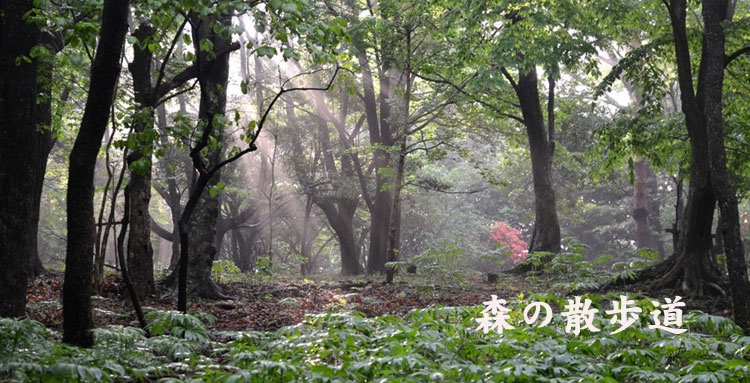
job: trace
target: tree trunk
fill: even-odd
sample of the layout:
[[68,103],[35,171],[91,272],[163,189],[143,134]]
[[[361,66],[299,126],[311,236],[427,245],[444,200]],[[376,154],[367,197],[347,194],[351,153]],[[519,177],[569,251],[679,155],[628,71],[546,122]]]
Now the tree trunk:
[[707,288],[717,290],[719,275],[716,265],[710,262],[711,244],[711,229],[715,200],[711,185],[711,176],[709,172],[707,140],[706,133],[706,120],[703,110],[704,96],[705,53],[701,57],[698,78],[697,93],[693,87],[693,80],[686,29],[686,9],[687,5],[685,0],[676,0],[671,3],[670,15],[673,32],[682,106],[691,146],[690,181],[685,209],[675,261],[669,272],[657,281],[658,286],[674,286],[680,283],[688,293],[703,294]]
[[[654,251],[655,250],[663,257],[665,253],[664,244],[661,235],[664,231],[660,218],[661,216],[661,204],[659,198],[649,198],[649,222],[651,226],[651,234]],[[648,168],[647,187],[651,196],[657,196],[659,193],[658,181],[656,175],[650,165]]]
[[[127,260],[134,289],[140,297],[148,296],[155,291],[153,266],[153,250],[151,244],[151,220],[149,210],[151,187],[151,154],[153,143],[149,141],[143,142],[138,138],[153,129],[154,122],[153,91],[151,83],[151,65],[153,53],[145,46],[136,45],[134,49],[133,62],[128,66],[133,78],[134,99],[139,108],[136,112],[133,131],[139,143],[138,148],[130,153],[127,159],[127,163],[130,168],[130,177],[125,196],[129,204],[129,231],[127,247]],[[141,24],[133,35],[141,42],[148,40],[156,33],[155,29],[148,24]]]
[[658,264],[639,272],[634,282],[651,281],[654,288],[673,288],[679,286],[688,294],[699,295],[710,292],[715,293],[724,293],[719,285],[720,273],[716,264],[711,261],[711,230],[715,201],[709,164],[704,105],[706,98],[704,90],[707,59],[705,38],[698,71],[697,92],[693,86],[693,74],[691,68],[691,58],[686,29],[687,0],[674,0],[667,5],[670,16],[674,42],[682,111],[684,115],[690,141],[691,153],[688,195],[682,220],[682,224],[679,228],[679,239],[675,254]]
[[[399,243],[398,241],[400,213],[401,209],[400,205],[403,183],[406,152],[406,136],[401,139],[400,151],[397,168],[396,182],[391,211],[391,216],[389,221],[388,244],[388,262],[396,262],[399,258]],[[392,267],[388,267],[386,273],[386,283],[392,283],[396,269]]]
[[37,165],[43,149],[44,134],[37,131],[37,97],[41,87],[37,82],[39,64],[36,60],[29,63],[22,60],[16,66],[16,59],[21,56],[28,56],[31,48],[38,44],[40,39],[39,27],[27,23],[22,16],[33,8],[33,1],[8,1],[0,5],[0,93],[0,178],[0,263],[0,317],[21,317],[25,315],[26,296],[29,262],[33,255],[36,232],[34,221],[34,195],[39,179],[43,177]]
[[[189,293],[202,297],[218,299],[225,297],[221,288],[211,279],[212,265],[217,253],[217,248],[215,243],[216,229],[219,213],[220,201],[219,196],[211,197],[209,193],[202,193],[193,215],[189,226],[190,248],[190,254],[188,270],[188,289]],[[218,174],[208,182],[208,187],[215,186],[219,178]]]
[[[211,187],[217,185],[220,179],[220,171],[216,171],[210,179],[201,181],[206,185],[196,185],[191,192],[191,197],[200,190],[200,194],[193,212],[187,212],[187,205],[183,213],[183,218],[187,213],[188,219],[184,221],[181,218],[181,225],[187,224],[186,230],[181,229],[181,255],[184,251],[182,242],[190,238],[187,270],[188,291],[192,294],[206,298],[223,299],[227,298],[221,289],[211,278],[212,264],[217,252],[214,241],[219,214],[220,199],[202,191],[204,186]],[[209,120],[225,113],[229,65],[229,54],[221,54],[212,60],[208,60],[208,55],[200,50],[200,41],[205,40],[211,41],[215,51],[232,43],[212,31],[210,19],[197,20],[192,24],[201,26],[193,31],[194,49],[201,54],[200,60],[201,86],[206,88],[201,93],[199,116],[203,127],[213,123]],[[208,159],[209,165],[215,165],[220,161],[221,149],[209,150]],[[231,24],[231,17],[222,14],[220,22],[225,25]],[[214,127],[216,141],[221,142],[221,127]]]
[[99,42],[91,69],[89,90],[79,132],[69,158],[69,175],[67,193],[67,246],[65,272],[63,291],[63,341],[70,344],[86,347],[93,345],[92,333],[93,323],[91,303],[91,278],[94,238],[95,234],[93,201],[94,189],[93,179],[97,156],[106,126],[120,72],[120,62],[127,25],[129,0],[105,0],[103,9]]
[[341,258],[341,273],[346,276],[362,274],[363,271],[357,255],[357,246],[352,223],[356,206],[352,207],[342,203],[335,204],[330,201],[318,199],[316,203],[323,211],[336,235],[339,243]]
[[648,186],[647,182],[648,172],[648,161],[645,157],[633,162],[635,180],[633,188],[633,198],[634,202],[633,217],[636,227],[636,245],[638,249],[647,248],[653,248],[653,244],[650,227],[648,197]]
[[[373,136],[371,127],[370,141],[372,145],[376,145],[373,157],[373,161],[375,172],[375,196],[371,210],[370,240],[368,256],[367,269],[367,274],[382,273],[386,271],[388,231],[391,213],[392,197],[387,185],[391,183],[388,177],[384,175],[382,171],[390,166],[390,154],[382,147],[389,147],[393,145],[392,133],[390,127],[390,104],[392,97],[391,80],[389,76],[390,69],[388,64],[384,64],[380,74],[380,92],[378,98],[379,107],[378,124],[373,128],[379,132]],[[363,81],[366,88],[368,86],[363,73]],[[374,102],[366,97],[365,103]],[[369,111],[375,107],[365,107]],[[370,76],[369,85],[371,86],[372,80]],[[368,125],[371,120],[368,116]]]
[[303,221],[302,232],[300,236],[300,256],[302,260],[300,267],[302,276],[305,277],[309,275],[311,271],[310,266],[312,263],[312,247],[315,237],[312,233],[311,227],[311,216],[313,201],[311,197],[307,196],[305,205],[305,209]]
[[[51,125],[52,121],[52,108],[51,99],[52,95],[49,87],[42,87],[43,94],[42,99],[37,101],[37,105],[38,111],[36,116],[38,120],[37,127],[43,130],[37,129],[34,135],[39,144],[38,155],[34,155],[36,168],[32,177],[34,183],[32,213],[31,217],[32,249],[32,253],[29,265],[29,277],[34,278],[45,272],[43,264],[41,260],[38,248],[38,231],[40,212],[41,199],[43,191],[44,179],[46,172],[48,158],[55,141]],[[40,74],[46,79],[51,79],[52,71],[52,65],[49,63],[44,63],[39,66]],[[67,99],[68,90],[64,90],[60,97],[63,102]],[[31,155],[27,151],[24,155]]]
[[723,237],[733,303],[735,321],[744,329],[750,331],[750,284],[748,280],[747,268],[741,236],[738,206],[735,190],[730,183],[726,165],[722,105],[725,54],[724,49],[725,42],[722,24],[727,14],[727,0],[703,2],[705,60],[706,64],[705,71],[704,103],[708,144],[709,165],[713,190],[718,200],[722,218],[721,233]]
[[[536,69],[532,67],[528,72],[519,74],[516,90],[521,109],[528,138],[532,165],[532,173],[534,189],[535,217],[534,227],[528,249],[529,253],[536,252],[542,252],[559,253],[561,244],[561,238],[559,222],[556,207],[556,200],[552,182],[552,162],[554,151],[554,141],[551,141],[548,129],[544,122],[538,91],[538,83]],[[522,263],[508,271],[514,274],[521,274],[532,270],[532,265]],[[551,260],[553,254],[545,258]]]

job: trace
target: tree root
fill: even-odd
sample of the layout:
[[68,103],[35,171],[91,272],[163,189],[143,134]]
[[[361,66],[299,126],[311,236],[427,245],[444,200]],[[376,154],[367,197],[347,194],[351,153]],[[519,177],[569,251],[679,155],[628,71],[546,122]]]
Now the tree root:
[[608,282],[601,286],[599,291],[607,291],[630,286],[636,289],[646,291],[677,290],[688,296],[727,296],[726,289],[721,286],[726,284],[722,277],[714,273],[711,267],[694,268],[690,271],[677,255],[673,254],[665,260],[636,272],[636,277],[632,279],[619,279]]
[[[501,271],[501,273],[506,274],[517,276],[523,275],[529,272],[538,270],[539,268],[530,263],[523,262],[511,268]],[[557,254],[549,254],[541,259],[541,265],[545,264],[552,260]]]

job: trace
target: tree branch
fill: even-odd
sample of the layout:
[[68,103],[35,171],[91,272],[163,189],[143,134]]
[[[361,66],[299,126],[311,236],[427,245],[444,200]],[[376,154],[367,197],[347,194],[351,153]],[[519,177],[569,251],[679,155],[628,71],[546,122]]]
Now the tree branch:
[[733,60],[746,53],[750,53],[750,46],[746,46],[736,51],[730,55],[725,58],[724,68],[725,67],[726,68]]

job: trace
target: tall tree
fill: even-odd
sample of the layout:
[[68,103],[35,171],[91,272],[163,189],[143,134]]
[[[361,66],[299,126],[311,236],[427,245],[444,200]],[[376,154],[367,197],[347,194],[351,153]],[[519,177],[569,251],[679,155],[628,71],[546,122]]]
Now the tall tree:
[[[305,125],[296,115],[293,107],[290,102],[286,108],[289,125],[298,127],[292,130],[292,148],[293,154],[292,163],[297,180],[301,183],[308,198],[323,211],[338,240],[341,257],[341,274],[346,275],[358,275],[364,271],[359,259],[360,252],[357,245],[354,218],[359,202],[356,184],[355,167],[360,166],[358,155],[351,148],[353,144],[345,125],[349,111],[349,103],[348,94],[341,92],[340,96],[342,100],[340,113],[334,114],[330,109],[326,101],[328,97],[307,93],[309,103],[313,104],[318,114],[311,123],[318,128],[308,133],[312,136],[305,136],[306,131],[298,128]],[[307,243],[307,229],[303,227],[303,238],[302,249],[308,259],[311,254],[311,243]],[[329,135],[329,124],[334,126],[341,145],[346,151],[339,150]],[[315,142],[311,155],[306,155],[303,145],[305,141]],[[352,131],[352,136],[360,129],[363,122],[362,117]],[[306,207],[306,221],[309,221],[309,213]]]
[[691,291],[700,294],[716,285],[719,280],[719,273],[715,264],[710,261],[711,241],[711,228],[715,202],[715,198],[711,185],[711,177],[709,169],[706,129],[706,119],[703,108],[705,100],[704,84],[704,75],[707,56],[701,54],[697,84],[694,88],[693,72],[691,68],[691,56],[687,31],[687,2],[683,0],[674,0],[667,4],[671,25],[679,83],[681,103],[690,142],[690,180],[685,210],[676,257],[666,273],[660,280],[660,284],[665,286],[672,285],[681,280],[684,286]]
[[129,0],[105,0],[102,12],[100,36],[91,69],[89,90],[80,128],[70,155],[69,174],[67,194],[67,245],[63,291],[63,342],[88,347],[94,343],[91,331],[93,324],[91,301],[91,279],[95,230],[93,201],[94,187],[93,183],[96,160],[107,123],[121,67],[120,61],[127,29]]
[[[207,162],[211,164],[219,164],[221,157],[222,126],[218,124],[224,116],[226,105],[226,95],[229,67],[229,54],[209,56],[214,52],[201,49],[201,46],[208,43],[216,49],[231,45],[231,41],[215,32],[214,24],[223,27],[231,26],[231,16],[225,13],[202,18],[195,14],[190,16],[194,47],[198,54],[197,59],[201,89],[199,112],[199,125],[208,127],[214,124],[211,139],[215,144],[208,148]],[[219,216],[220,202],[218,196],[212,193],[203,193],[197,203],[189,228],[189,235],[191,239],[190,257],[188,267],[188,289],[190,293],[209,298],[225,298],[221,288],[211,279],[211,269],[217,250],[214,240]],[[207,182],[206,187],[215,187],[220,181],[220,173],[218,168]]]
[[127,261],[135,291],[142,297],[154,292],[153,251],[151,244],[151,220],[149,211],[151,188],[151,155],[153,144],[151,140],[154,122],[155,101],[151,79],[153,52],[148,46],[156,33],[155,28],[143,22],[132,35],[139,41],[134,47],[133,60],[128,66],[133,79],[134,99],[138,109],[134,118],[133,135],[137,144],[130,153],[126,160],[130,170],[130,178],[124,193],[129,205],[127,221],[129,226],[127,248]]
[[713,191],[718,201],[722,225],[719,229],[723,238],[732,295],[735,321],[746,330],[750,331],[750,286],[740,228],[738,204],[735,190],[729,180],[725,150],[722,103],[725,66],[728,62],[725,52],[725,39],[723,23],[728,19],[728,0],[717,0],[702,2],[702,13],[704,21],[704,45],[703,53],[706,62],[704,79],[705,83],[705,95],[704,108],[706,119],[706,131],[708,151],[708,159]]
[[[449,7],[445,10],[444,36],[446,47],[456,52],[439,60],[440,65],[421,72],[420,76],[439,83],[449,84],[469,102],[482,104],[495,116],[521,125],[525,130],[530,154],[534,192],[535,219],[528,252],[559,253],[561,238],[552,174],[555,149],[555,87],[562,68],[576,68],[590,73],[594,68],[590,59],[596,51],[598,32],[589,18],[597,9],[575,1],[553,1],[540,4],[518,1],[468,1],[461,3],[465,10],[459,11]],[[523,274],[531,269],[531,263],[522,263],[508,271]],[[543,79],[538,75],[541,69],[546,79],[546,94],[543,98],[540,89],[544,89]]]
[[42,160],[45,164],[48,151],[49,129],[37,125],[37,99],[42,89],[37,80],[40,64],[38,60],[29,58],[31,50],[40,43],[41,32],[38,26],[27,22],[25,16],[33,7],[33,1],[5,1],[0,7],[0,117],[0,190],[0,288],[0,317],[20,317],[25,315],[26,295],[29,262],[34,254],[37,233],[34,217],[38,218],[38,202],[34,197],[36,190],[41,196],[41,186],[44,176],[44,168],[37,165]]

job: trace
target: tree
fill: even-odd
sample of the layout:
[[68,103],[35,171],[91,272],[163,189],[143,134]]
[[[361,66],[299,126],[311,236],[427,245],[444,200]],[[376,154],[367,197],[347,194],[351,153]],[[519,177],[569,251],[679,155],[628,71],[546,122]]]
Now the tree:
[[128,66],[133,79],[134,101],[140,108],[134,117],[133,134],[137,143],[126,159],[130,172],[130,178],[124,194],[129,206],[127,220],[128,224],[127,261],[135,291],[141,297],[153,293],[155,288],[153,270],[153,250],[151,246],[151,232],[149,208],[151,193],[151,159],[154,118],[154,106],[157,101],[154,96],[154,90],[151,82],[153,53],[148,47],[156,32],[155,28],[143,22],[132,35],[139,41],[134,47],[133,60]]
[[114,97],[115,89],[120,72],[120,59],[127,30],[129,0],[106,0],[103,6],[99,41],[91,69],[90,82],[86,104],[79,131],[69,158],[69,175],[67,195],[67,219],[68,237],[66,256],[66,264],[63,291],[63,339],[66,343],[86,347],[93,345],[93,337],[91,333],[93,322],[91,303],[91,279],[95,228],[93,201],[94,188],[93,180],[96,161]]
[[37,99],[42,90],[38,80],[40,64],[39,60],[29,58],[31,50],[40,43],[41,31],[37,25],[27,22],[25,15],[33,9],[33,1],[8,1],[0,5],[0,117],[0,188],[0,285],[0,293],[3,297],[0,306],[0,317],[20,317],[25,315],[27,281],[30,261],[34,255],[37,231],[34,216],[38,220],[38,201],[34,199],[37,189],[41,196],[41,186],[44,176],[44,167],[37,166],[40,161],[46,165],[46,157],[49,152],[49,127],[37,126],[38,118]]
[[725,37],[722,23],[728,19],[728,0],[702,2],[702,12],[704,23],[704,32],[703,53],[706,57],[705,78],[705,99],[704,104],[706,119],[706,129],[709,165],[712,189],[717,198],[722,219],[720,230],[723,237],[732,294],[735,322],[746,330],[750,331],[750,285],[741,234],[738,204],[735,190],[729,180],[725,150],[722,103],[725,65],[730,62],[725,54]]
[[[598,37],[596,27],[586,16],[591,16],[599,9],[573,1],[555,1],[542,4],[512,1],[491,2],[460,2],[465,11],[457,12],[449,8],[445,11],[447,20],[444,31],[446,50],[455,52],[421,73],[422,78],[450,85],[469,102],[482,104],[495,116],[520,124],[525,129],[531,161],[535,214],[534,227],[529,244],[529,252],[559,253],[561,239],[555,192],[552,181],[553,161],[555,150],[555,87],[562,68],[578,68],[587,73],[595,72],[591,57],[595,53]],[[547,82],[546,108],[542,108],[540,69],[544,72]],[[508,271],[514,273],[524,273],[531,269],[531,263],[523,263]]]
[[[316,127],[307,138],[299,127],[293,130],[292,148],[293,152],[292,165],[298,182],[304,187],[304,192],[324,213],[338,240],[341,259],[341,275],[357,275],[363,273],[355,233],[354,218],[360,199],[352,192],[357,189],[356,182],[355,167],[361,171],[361,166],[358,154],[352,150],[353,138],[360,129],[364,119],[360,119],[349,136],[345,124],[349,111],[349,95],[345,92],[339,92],[341,110],[336,117],[327,104],[328,97],[310,93],[304,94],[318,113],[309,123]],[[287,119],[291,128],[297,126],[304,126],[296,115],[293,107],[290,104],[287,108]],[[311,238],[307,233],[307,229],[303,228],[303,252],[307,258],[311,257]],[[329,124],[333,125],[340,142],[340,146],[330,141]],[[302,143],[306,140],[311,140],[317,144],[311,146],[313,154],[306,155]],[[309,223],[309,210],[311,206],[305,210],[305,218]],[[307,156],[312,158],[311,165]]]
[[[743,53],[742,49],[727,57],[724,52],[724,31],[720,23],[730,21],[734,7],[725,1],[704,3],[702,13],[704,26],[701,34],[691,34],[688,22],[688,2],[683,0],[663,1],[670,20],[670,36],[674,46],[674,65],[676,66],[682,112],[690,146],[690,170],[688,196],[680,222],[676,252],[663,262],[639,272],[636,282],[651,281],[656,288],[680,286],[690,294],[723,294],[722,274],[712,255],[712,244],[711,229],[715,205],[720,192],[721,228],[724,239],[734,241],[733,247],[726,250],[732,293],[737,321],[746,329],[750,321],[749,303],[741,297],[747,296],[747,272],[739,234],[739,214],[731,207],[736,205],[736,197],[726,170],[722,105],[724,67],[732,60]],[[626,70],[632,73],[645,67],[635,68],[643,58],[661,52],[659,48],[671,40],[658,35],[647,44],[629,53],[617,66],[615,72]],[[701,36],[701,55],[691,54],[691,36]],[[647,81],[654,76],[641,76],[647,80],[642,80],[653,93],[659,93],[658,88]],[[692,70],[696,60],[698,64],[697,71]],[[641,96],[648,96],[649,92],[643,92]]]

